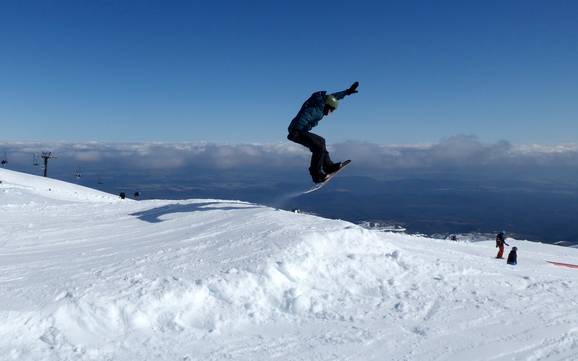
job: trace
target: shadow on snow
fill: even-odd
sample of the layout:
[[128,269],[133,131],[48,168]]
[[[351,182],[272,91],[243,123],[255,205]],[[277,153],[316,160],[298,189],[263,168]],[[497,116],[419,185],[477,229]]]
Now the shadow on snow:
[[236,210],[258,208],[262,208],[257,206],[230,206],[214,207],[213,205],[224,204],[220,202],[208,202],[206,203],[182,204],[176,204],[168,205],[147,210],[130,214],[131,215],[136,217],[143,221],[151,223],[157,223],[165,221],[159,218],[167,214],[180,213],[220,210]]

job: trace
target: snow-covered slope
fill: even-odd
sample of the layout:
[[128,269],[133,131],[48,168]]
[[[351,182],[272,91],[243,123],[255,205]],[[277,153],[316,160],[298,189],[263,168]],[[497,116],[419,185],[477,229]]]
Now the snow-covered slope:
[[519,265],[514,267],[496,259],[493,241],[474,243],[435,240],[396,233],[370,231],[347,222],[282,211],[244,202],[215,200],[151,201],[119,201],[116,197],[61,182],[0,170],[0,360],[421,360],[576,360],[578,349],[578,270],[551,265],[544,260],[577,263],[578,250],[509,239],[510,244],[519,247]]
[[[5,205],[9,202],[21,203],[25,201],[37,202],[47,198],[58,201],[69,201],[104,202],[117,201],[119,197],[89,188],[57,180],[12,171],[5,169],[0,169],[0,196],[1,204]],[[23,196],[26,194],[34,195],[34,197]]]

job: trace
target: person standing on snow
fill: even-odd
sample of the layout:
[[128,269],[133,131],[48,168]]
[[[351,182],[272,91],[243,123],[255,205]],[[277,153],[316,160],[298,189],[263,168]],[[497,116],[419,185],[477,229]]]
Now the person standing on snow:
[[498,254],[497,254],[496,258],[499,259],[503,259],[504,245],[504,244],[508,246],[510,245],[505,242],[505,231],[502,231],[498,233],[496,237],[496,247],[499,248]]
[[333,163],[326,148],[325,138],[310,132],[311,129],[316,126],[321,119],[335,111],[338,106],[338,101],[346,96],[357,93],[358,82],[355,82],[346,90],[330,94],[325,91],[319,91],[312,94],[305,102],[298,113],[291,122],[288,128],[289,133],[287,137],[289,140],[307,147],[312,153],[309,171],[314,183],[322,183],[327,179],[328,175],[340,169],[343,162]]
[[512,265],[517,265],[517,247],[513,247],[511,251],[509,253],[507,260],[507,264]]

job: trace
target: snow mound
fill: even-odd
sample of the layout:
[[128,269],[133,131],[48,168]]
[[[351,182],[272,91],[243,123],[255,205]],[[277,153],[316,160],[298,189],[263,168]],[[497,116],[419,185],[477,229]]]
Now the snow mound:
[[[105,201],[103,202],[117,201],[118,197],[110,194],[82,186],[69,183],[49,178],[12,171],[5,169],[0,169],[0,200],[5,204],[9,202],[14,202],[19,204],[32,199],[36,201],[46,198],[64,201],[94,202]],[[33,194],[33,197],[28,196]]]
[[454,242],[369,230],[347,222],[282,211],[244,202],[202,199],[175,201],[105,202],[94,192],[94,200],[71,184],[51,183],[53,194],[68,194],[74,202],[46,197],[35,178],[21,178],[2,184],[4,190],[25,189],[29,201],[46,203],[41,208],[0,204],[0,359],[31,360],[357,360],[571,360],[578,351],[578,311],[576,307],[578,271],[549,264],[545,260],[576,263],[578,250],[509,239],[509,243],[519,248],[519,266],[513,267],[496,258],[493,242]]

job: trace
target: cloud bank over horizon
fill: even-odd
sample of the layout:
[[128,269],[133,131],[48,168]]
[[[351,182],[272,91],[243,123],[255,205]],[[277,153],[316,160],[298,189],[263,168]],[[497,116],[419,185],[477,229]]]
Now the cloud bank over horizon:
[[[120,168],[124,170],[147,170],[172,171],[188,169],[221,171],[242,169],[253,170],[274,170],[300,168],[308,166],[310,154],[306,148],[290,142],[270,144],[224,144],[204,142],[182,143],[150,142],[135,143],[67,142],[0,142],[0,157],[7,157],[8,168],[22,169],[32,165],[33,156],[49,150],[60,159],[58,163],[77,167]],[[475,135],[458,135],[441,140],[437,144],[415,145],[383,145],[371,143],[347,142],[328,145],[333,160],[353,159],[359,171],[410,170],[415,169],[464,170],[497,168],[555,168],[578,169],[578,144],[542,145],[514,145],[507,141],[492,143],[483,143]]]

